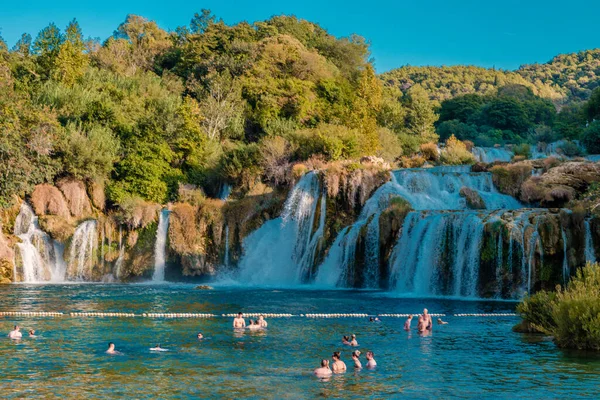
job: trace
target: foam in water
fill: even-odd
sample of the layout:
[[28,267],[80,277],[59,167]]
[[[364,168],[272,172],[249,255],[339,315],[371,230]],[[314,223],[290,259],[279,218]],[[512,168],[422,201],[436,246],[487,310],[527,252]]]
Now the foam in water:
[[68,279],[76,281],[93,281],[93,269],[95,262],[97,243],[97,220],[87,220],[79,225],[76,229],[71,241],[68,268]]
[[17,243],[17,248],[21,257],[21,275],[17,269],[16,261],[14,274],[15,278],[27,283],[46,282],[62,282],[65,278],[65,265],[62,254],[63,256],[64,247],[50,238],[48,234],[41,230],[38,223],[38,218],[28,204],[23,203],[15,222],[15,235],[21,239],[21,243]]
[[514,154],[514,153],[504,148],[488,147],[473,147],[472,152],[478,162],[490,163],[498,161],[505,162],[510,162]]
[[[236,279],[245,284],[271,286],[275,285],[284,286],[294,285],[306,282],[312,274],[312,270],[316,249],[322,238],[324,227],[326,208],[326,195],[320,195],[321,190],[316,172],[309,172],[302,177],[289,194],[280,217],[266,222],[258,229],[250,234],[243,242],[243,255],[239,264],[239,275]],[[319,197],[321,201],[319,227],[313,232],[313,227],[316,216]]]
[[167,238],[168,232],[170,210],[164,209],[160,212],[154,251],[154,270],[152,278],[152,282],[163,282],[165,277],[166,253]]
[[592,234],[591,231],[590,222],[587,218],[584,222],[585,230],[585,256],[586,262],[594,263],[596,260]]

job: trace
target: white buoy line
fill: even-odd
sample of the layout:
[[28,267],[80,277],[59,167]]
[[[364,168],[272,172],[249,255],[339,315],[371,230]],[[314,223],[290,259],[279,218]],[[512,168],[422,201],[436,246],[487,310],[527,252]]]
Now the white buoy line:
[[[11,311],[0,311],[0,316],[25,317],[57,317],[68,316],[77,318],[84,317],[105,317],[128,318],[134,317],[151,318],[213,318],[217,317],[232,318],[237,317],[237,313],[218,314],[208,313],[143,313],[139,314],[131,313],[107,312],[72,312],[68,313],[56,312],[33,312]],[[409,313],[391,313],[377,314],[355,313],[308,313],[299,315],[288,313],[256,313],[243,313],[244,317],[258,317],[262,315],[266,318],[288,318],[292,317],[311,318],[363,318],[374,317],[403,318],[412,315],[419,315],[419,313],[407,314]],[[455,317],[514,317],[519,315],[515,313],[457,313],[452,315]],[[431,313],[431,317],[446,317],[446,314],[437,314]]]

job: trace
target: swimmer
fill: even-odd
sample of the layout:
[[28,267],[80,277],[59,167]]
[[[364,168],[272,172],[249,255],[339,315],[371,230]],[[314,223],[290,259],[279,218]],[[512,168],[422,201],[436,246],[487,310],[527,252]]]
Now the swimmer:
[[253,330],[257,330],[262,329],[260,325],[258,320],[250,320],[250,326],[249,324],[248,329]]
[[325,359],[324,358],[321,362],[321,367],[314,370],[314,375],[318,376],[319,377],[329,377],[333,374],[329,366],[329,361]]
[[331,355],[333,360],[332,369],[333,373],[341,373],[345,372],[347,368],[346,367],[345,363],[340,359],[340,352],[335,352]]
[[377,322],[381,322],[381,320],[377,317],[375,317],[374,321]]
[[427,309],[424,309],[423,312],[424,323],[427,330],[432,330],[432,326],[433,326],[432,322],[432,318],[429,314]]
[[197,336],[198,340],[200,340],[204,339],[204,337],[202,333],[198,333]]
[[417,328],[420,333],[424,332],[426,329],[425,321],[422,315],[419,315],[418,319],[418,323]]
[[356,339],[356,335],[354,334],[351,335],[352,340],[349,343],[349,345],[354,347],[359,346],[359,345]]
[[266,320],[265,320],[263,315],[260,315],[258,321],[261,328],[267,328],[268,325]]
[[449,323],[445,321],[444,320],[443,322],[441,318],[438,318],[437,320],[437,324],[440,325],[446,325]]
[[359,357],[361,353],[361,352],[357,350],[353,352],[352,353],[352,358],[354,362],[354,365],[355,369],[362,369],[362,365],[360,360]]
[[349,337],[347,336],[343,336],[342,340],[342,344],[345,345],[350,345]]
[[164,351],[168,351],[168,349],[166,349],[162,348],[160,344],[158,344],[153,348],[148,349],[151,351],[158,351],[162,352]]
[[35,334],[35,330],[31,329],[30,329],[28,333],[29,333],[29,337],[38,337]]
[[233,323],[233,327],[236,328],[245,328],[246,326],[245,319],[244,321],[243,314],[240,312],[239,312],[237,317],[234,319]]
[[377,365],[377,364],[374,358],[374,354],[372,351],[368,351],[366,354],[366,358],[368,361],[366,367],[369,369],[374,369]]
[[108,349],[107,349],[106,353],[109,354],[115,355],[122,354],[121,352],[115,350],[115,346],[114,343],[110,342],[108,345]]
[[406,331],[410,331],[411,327],[411,320],[412,322],[413,314],[409,315],[406,321],[405,320],[404,329]]
[[21,339],[22,338],[22,334],[20,331],[20,327],[17,325],[15,325],[13,330],[9,332],[8,337],[9,338],[15,340]]

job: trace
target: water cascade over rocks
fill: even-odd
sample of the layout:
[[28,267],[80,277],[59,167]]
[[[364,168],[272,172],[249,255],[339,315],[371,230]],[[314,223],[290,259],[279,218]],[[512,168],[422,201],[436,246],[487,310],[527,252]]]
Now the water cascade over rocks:
[[94,281],[94,276],[93,272],[98,243],[97,238],[97,220],[87,220],[79,225],[76,229],[74,234],[71,240],[68,266],[67,271],[67,280],[72,281]]
[[154,250],[154,270],[152,278],[152,282],[163,282],[165,278],[166,252],[168,230],[169,224],[169,219],[170,211],[164,208],[159,215],[159,219]]
[[473,147],[472,152],[478,162],[490,163],[498,161],[505,162],[510,162],[515,153],[501,147],[498,148],[494,147]]
[[596,258],[594,249],[594,245],[591,231],[590,222],[587,218],[584,222],[585,230],[585,255],[586,261],[592,263],[596,262]]
[[[302,177],[291,191],[286,200],[281,216],[266,222],[258,229],[250,234],[243,242],[243,255],[240,261],[237,280],[249,285],[288,286],[307,282],[311,279],[316,250],[323,236],[326,211],[326,197],[320,186],[317,173],[309,172]],[[318,213],[319,215],[318,227],[313,229]]]
[[66,267],[63,258],[63,246],[52,240],[48,234],[41,230],[38,224],[38,218],[28,204],[23,203],[16,219],[14,231],[16,236],[20,238],[22,242],[17,244],[18,252],[21,260],[16,260],[14,275],[17,281],[28,283],[53,282],[60,282],[64,281]]

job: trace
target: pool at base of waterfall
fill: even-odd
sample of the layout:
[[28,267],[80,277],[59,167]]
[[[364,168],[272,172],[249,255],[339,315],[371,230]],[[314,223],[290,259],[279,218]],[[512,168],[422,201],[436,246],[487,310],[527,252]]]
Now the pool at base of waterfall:
[[[547,337],[514,333],[511,329],[520,319],[513,316],[481,317],[460,317],[453,314],[514,313],[516,303],[505,301],[465,301],[449,299],[393,298],[379,291],[282,289],[278,290],[218,287],[213,290],[197,290],[194,285],[114,285],[91,284],[69,285],[23,285],[0,286],[0,311],[43,312],[56,311],[66,313],[62,318],[0,316],[2,367],[0,381],[3,398],[88,398],[92,397],[113,398],[286,398],[293,399],[323,397],[342,398],[388,397],[447,398],[556,398],[595,397],[600,383],[600,355],[560,351]],[[422,337],[417,334],[415,317],[410,333],[403,330],[405,318],[382,317],[380,323],[369,322],[369,318],[305,318],[299,314],[325,313],[403,314],[421,312],[425,306],[432,313],[446,314],[447,325],[434,325],[432,336]],[[268,318],[267,330],[234,332],[231,318],[220,316],[239,312],[288,313],[296,316],[287,318]],[[311,375],[322,359],[330,359],[332,351],[340,351],[349,371],[325,381]],[[355,371],[350,354],[353,349],[341,344],[342,335],[356,334],[363,364],[366,351],[374,351],[377,369]],[[219,315],[211,319],[188,318],[174,319],[141,317],[143,313],[166,313],[211,313]],[[71,317],[69,312],[129,312],[140,316],[131,318]],[[4,337],[18,323],[24,331],[23,339],[17,342]],[[106,355],[108,341],[113,341],[122,355]],[[170,351],[150,352],[157,343]],[[27,329],[35,329],[37,337],[27,338]],[[201,331],[206,339],[199,341],[195,336]]]

